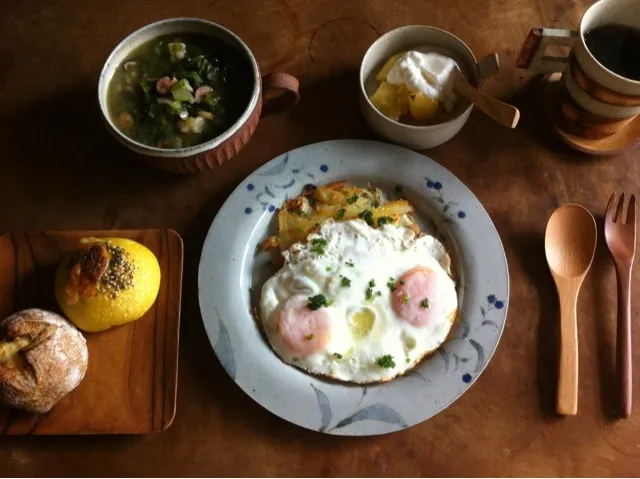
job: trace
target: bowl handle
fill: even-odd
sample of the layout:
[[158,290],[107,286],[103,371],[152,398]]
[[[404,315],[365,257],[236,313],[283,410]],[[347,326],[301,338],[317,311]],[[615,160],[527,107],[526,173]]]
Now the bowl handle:
[[478,62],[476,64],[476,69],[479,82],[479,87],[482,87],[485,81],[490,78],[497,74],[500,68],[499,57],[497,53],[491,53],[483,58]]
[[[297,104],[300,98],[299,91],[299,82],[297,78],[287,73],[281,72],[266,73],[262,78],[262,84],[263,106],[261,116],[265,116],[280,113],[291,108]],[[274,96],[274,91],[280,91],[281,94]]]

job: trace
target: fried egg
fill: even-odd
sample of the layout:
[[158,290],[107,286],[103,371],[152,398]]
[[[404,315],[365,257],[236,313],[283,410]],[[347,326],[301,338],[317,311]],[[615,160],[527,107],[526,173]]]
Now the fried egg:
[[450,258],[442,244],[431,235],[418,236],[408,228],[389,224],[376,229],[359,219],[340,222],[328,221],[304,243],[297,243],[283,253],[285,265],[264,284],[261,292],[260,319],[265,334],[273,350],[285,362],[311,373],[328,376],[338,380],[363,384],[388,380],[409,370],[427,354],[437,349],[447,338],[457,314],[458,302],[455,284],[451,277]]

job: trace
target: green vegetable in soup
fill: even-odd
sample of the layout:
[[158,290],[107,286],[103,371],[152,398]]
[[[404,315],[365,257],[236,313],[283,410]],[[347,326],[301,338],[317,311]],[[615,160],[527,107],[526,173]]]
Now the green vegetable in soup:
[[201,35],[168,35],[149,41],[132,52],[116,69],[108,89],[107,102],[109,115],[117,128],[125,135],[140,143],[161,148],[179,148],[191,146],[213,139],[228,129],[242,114],[247,107],[253,88],[251,67],[239,53],[220,41]]

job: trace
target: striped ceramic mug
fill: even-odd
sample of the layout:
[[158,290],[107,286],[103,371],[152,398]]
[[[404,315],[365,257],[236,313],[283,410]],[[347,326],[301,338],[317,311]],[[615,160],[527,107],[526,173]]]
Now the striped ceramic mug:
[[[596,139],[611,136],[637,117],[640,113],[640,82],[620,75],[608,69],[599,62],[589,50],[585,41],[585,34],[594,28],[606,25],[619,25],[640,28],[640,0],[600,0],[595,3],[583,14],[578,31],[556,29],[536,28],[531,30],[522,47],[517,60],[517,66],[538,73],[563,72],[563,78],[559,90],[555,113],[564,128],[579,136]],[[546,56],[545,51],[549,45],[565,45],[571,48],[568,57]]]

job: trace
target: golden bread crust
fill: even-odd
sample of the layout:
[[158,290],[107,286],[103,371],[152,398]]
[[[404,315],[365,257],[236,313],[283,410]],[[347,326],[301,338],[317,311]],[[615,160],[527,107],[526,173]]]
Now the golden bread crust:
[[68,320],[55,313],[39,309],[27,309],[13,314],[0,323],[0,401],[5,405],[36,413],[46,413],[63,397],[75,388],[81,381],[85,375],[88,363],[88,351],[84,337]]

